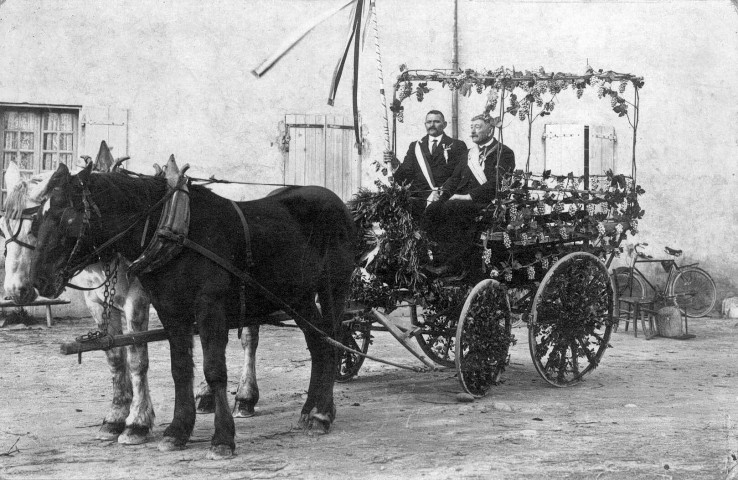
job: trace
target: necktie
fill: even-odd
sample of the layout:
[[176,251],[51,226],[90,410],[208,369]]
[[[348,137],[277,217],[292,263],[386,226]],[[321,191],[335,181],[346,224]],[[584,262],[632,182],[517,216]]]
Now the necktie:
[[431,152],[432,156],[435,152],[435,151],[438,141],[434,139],[432,143]]
[[486,158],[486,146],[480,151],[479,162],[481,166],[483,166],[485,162]]

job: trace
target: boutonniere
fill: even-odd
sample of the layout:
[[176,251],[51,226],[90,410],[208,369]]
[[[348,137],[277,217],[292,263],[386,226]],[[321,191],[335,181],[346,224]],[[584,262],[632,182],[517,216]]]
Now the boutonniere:
[[443,153],[445,161],[448,162],[449,158],[449,153],[448,153],[451,148],[451,145],[443,145],[443,149],[444,149]]

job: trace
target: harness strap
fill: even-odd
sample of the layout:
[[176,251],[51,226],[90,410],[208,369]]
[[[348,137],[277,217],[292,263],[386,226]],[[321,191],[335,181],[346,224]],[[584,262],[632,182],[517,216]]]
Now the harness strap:
[[231,200],[231,203],[238,214],[242,224],[244,234],[246,263],[248,267],[253,267],[254,265],[253,257],[251,248],[250,235],[248,224],[242,210],[235,201]]

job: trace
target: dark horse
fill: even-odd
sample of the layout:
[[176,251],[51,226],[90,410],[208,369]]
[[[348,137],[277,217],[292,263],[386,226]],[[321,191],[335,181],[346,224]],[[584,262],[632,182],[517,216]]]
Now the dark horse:
[[[248,222],[253,265],[249,267],[242,223],[232,203],[201,186],[190,185],[190,225],[187,237],[244,271],[320,330],[308,328],[299,320],[313,361],[307,399],[302,409],[299,423],[306,431],[328,432],[335,417],[333,394],[336,351],[321,336],[321,331],[333,338],[337,338],[354,263],[355,227],[348,209],[336,195],[322,187],[293,187],[259,200],[237,203]],[[158,450],[165,451],[183,448],[190,436],[195,422],[195,405],[193,389],[192,335],[195,324],[202,342],[204,377],[215,395],[215,429],[208,458],[223,458],[233,455],[235,429],[226,394],[227,376],[225,351],[230,328],[241,324],[241,280],[201,254],[186,248],[161,267],[139,276],[169,336],[172,374],[175,385],[175,408],[172,422],[165,430]],[[41,295],[56,298],[63,290],[67,269],[74,268],[100,245],[126,231],[108,250],[136,259],[142,252],[142,237],[152,238],[154,228],[145,229],[145,216],[156,226],[162,207],[152,207],[168,192],[165,178],[145,177],[137,178],[117,172],[91,175],[88,168],[73,176],[64,165],[60,165],[48,184],[48,200],[38,221],[38,240],[31,267],[31,275]],[[246,325],[258,323],[260,318],[283,307],[269,300],[252,284],[246,284]]]

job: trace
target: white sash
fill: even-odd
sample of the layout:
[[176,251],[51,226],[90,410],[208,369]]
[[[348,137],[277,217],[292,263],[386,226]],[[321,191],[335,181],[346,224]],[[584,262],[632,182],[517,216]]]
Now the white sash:
[[428,163],[423,154],[420,146],[421,140],[416,141],[415,153],[416,157],[418,164],[419,164],[423,174],[432,190],[436,188],[433,182],[429,171],[428,170]]
[[428,170],[428,163],[423,154],[420,146],[421,140],[417,140],[415,150],[416,159],[420,167],[425,178],[433,191],[431,193],[427,199],[426,204],[427,206],[431,203],[433,195],[437,189],[433,182],[429,171]]
[[480,165],[479,161],[480,153],[479,148],[476,144],[468,151],[468,159],[467,164],[472,173],[475,177],[479,184],[482,185],[487,182],[487,179],[482,165]]

